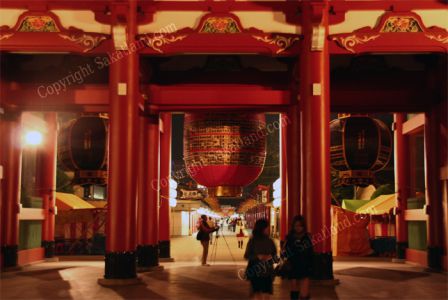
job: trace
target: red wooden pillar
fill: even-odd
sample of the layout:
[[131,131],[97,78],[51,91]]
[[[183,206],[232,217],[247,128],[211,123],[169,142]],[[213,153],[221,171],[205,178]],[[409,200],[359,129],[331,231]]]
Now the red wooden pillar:
[[55,247],[54,235],[55,231],[55,201],[56,179],[56,158],[57,136],[57,113],[53,112],[45,113],[44,118],[46,123],[47,131],[44,138],[44,143],[38,153],[38,157],[37,186],[39,193],[43,200],[43,206],[45,218],[42,224],[42,246],[45,250],[45,257],[50,258],[54,257]]
[[160,136],[160,200],[159,219],[159,238],[160,258],[170,258],[170,216],[169,193],[170,188],[169,181],[171,177],[171,136],[171,113],[161,113],[162,125]]
[[142,270],[159,265],[158,231],[159,189],[159,120],[158,116],[140,117],[140,146],[139,161],[138,184],[137,234],[138,250],[138,267]]
[[291,225],[292,218],[300,213],[300,167],[301,163],[300,152],[300,112],[298,104],[292,104],[288,112],[287,124],[286,128],[287,142],[286,140],[287,148],[287,213],[286,211],[287,219],[287,225],[288,229]]
[[443,217],[442,196],[440,186],[440,172],[439,161],[440,125],[439,112],[434,104],[425,114],[424,137],[425,158],[426,204],[425,208],[428,216],[427,225],[427,245],[428,267],[439,271],[442,267],[443,245],[443,229],[442,231]]
[[301,175],[302,183],[301,198],[303,207],[302,211],[307,221],[308,229],[312,235],[312,239],[315,252],[314,265],[315,279],[333,279],[330,226],[331,222],[330,207],[331,203],[330,182],[330,162],[329,158],[330,142],[329,122],[330,120],[329,75],[328,28],[328,1],[311,1],[302,3],[302,32],[304,36],[300,57],[300,98],[302,114],[301,119],[301,127],[302,137],[301,154],[302,170]]
[[[138,55],[137,51],[117,50],[111,53],[117,59],[109,65],[109,82],[110,102],[109,107],[110,127],[108,179],[108,210],[106,232],[105,279],[136,279],[136,241],[135,237],[136,227],[136,203],[137,181],[139,113],[139,102],[140,96],[138,86],[139,82]],[[129,47],[135,42],[136,28],[136,4],[134,0],[126,3],[120,3],[112,7],[111,19],[115,25],[124,18],[127,20],[127,43]],[[99,284],[109,284],[104,281],[99,280]],[[119,13],[121,18],[116,18]]]
[[286,114],[280,114],[280,161],[280,167],[281,189],[281,195],[280,218],[280,238],[284,243],[286,235],[288,231],[288,217],[287,184],[287,134],[288,118]]
[[18,260],[18,220],[20,196],[21,157],[22,152],[21,147],[21,121],[20,114],[16,113],[8,113],[1,116],[0,127],[0,131],[1,141],[0,146],[1,150],[0,155],[0,161],[2,170],[1,183],[1,243],[2,265],[3,268],[17,266]]
[[398,259],[405,259],[405,253],[408,246],[408,241],[407,224],[404,217],[407,206],[407,200],[409,196],[409,189],[410,185],[409,180],[409,157],[408,138],[403,133],[403,123],[406,121],[404,113],[398,113],[394,115],[394,142],[395,152],[394,156],[395,162],[395,189],[398,196],[398,205],[396,215],[396,239],[397,237],[396,251]]

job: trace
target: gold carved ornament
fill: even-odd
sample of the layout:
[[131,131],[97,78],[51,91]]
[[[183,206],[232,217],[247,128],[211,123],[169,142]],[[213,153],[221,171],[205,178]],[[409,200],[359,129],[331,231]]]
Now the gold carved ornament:
[[291,47],[295,42],[299,40],[299,37],[287,37],[279,35],[272,36],[268,35],[263,36],[253,35],[253,38],[259,41],[272,45],[274,45],[279,48],[276,52],[276,54],[282,53],[283,52],[287,49]]
[[87,52],[98,46],[102,41],[106,39],[106,37],[102,36],[94,36],[86,34],[77,35],[75,34],[68,35],[64,34],[59,34],[60,37],[64,39],[78,44],[85,48],[87,48],[82,52]]
[[14,35],[14,33],[0,33],[0,41],[3,40],[4,40],[8,39]]
[[379,34],[359,36],[356,34],[355,34],[345,37],[333,37],[332,39],[337,42],[340,46],[349,51],[353,53],[355,53],[354,47],[358,45],[359,44],[364,44],[370,41],[374,40],[380,36]]
[[441,34],[436,34],[426,33],[425,36],[430,39],[433,40],[440,42],[444,44],[448,44],[448,34],[443,35]]
[[161,35],[151,38],[147,36],[141,37],[140,40],[144,42],[147,46],[160,53],[163,53],[163,50],[160,48],[166,44],[169,44],[182,40],[187,37],[187,35],[171,36],[167,37],[164,35]]

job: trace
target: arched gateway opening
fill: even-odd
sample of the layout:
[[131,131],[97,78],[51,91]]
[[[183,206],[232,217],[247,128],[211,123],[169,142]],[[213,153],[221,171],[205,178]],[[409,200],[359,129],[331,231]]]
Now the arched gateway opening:
[[[351,293],[334,287],[340,280],[363,285],[363,278],[381,280],[385,277],[428,280],[426,273],[395,270],[377,275],[378,268],[391,268],[392,262],[411,262],[432,270],[446,270],[447,111],[446,32],[438,24],[439,3],[419,4],[419,9],[432,9],[432,21],[409,6],[393,11],[378,1],[383,10],[370,11],[368,6],[354,10],[324,1],[272,3],[197,3],[165,3],[155,8],[146,3],[112,1],[103,14],[98,1],[93,22],[111,29],[93,31],[67,26],[76,5],[68,3],[64,13],[56,7],[39,7],[17,12],[17,20],[0,28],[1,70],[1,264],[6,270],[45,259],[71,265],[74,260],[88,261],[102,273],[97,283],[103,286],[154,284],[165,290],[170,299],[191,288],[189,296],[218,298],[226,285],[239,285],[227,291],[230,298],[246,298],[247,282],[241,279],[246,263],[242,256],[256,220],[268,219],[271,237],[281,250],[295,215],[304,215],[313,246],[312,279],[331,288],[313,289],[314,295],[333,298]],[[198,219],[202,214],[221,229],[210,240],[208,260],[212,268],[201,269],[202,247],[196,239]],[[163,23],[156,15],[163,11],[174,18],[175,9],[194,11],[181,22]],[[260,23],[246,13],[280,13],[284,21]],[[276,278],[274,292],[284,298],[290,295],[286,280]],[[205,274],[213,283],[198,280]],[[144,291],[135,289],[135,299]],[[20,9],[9,3],[8,9]]]

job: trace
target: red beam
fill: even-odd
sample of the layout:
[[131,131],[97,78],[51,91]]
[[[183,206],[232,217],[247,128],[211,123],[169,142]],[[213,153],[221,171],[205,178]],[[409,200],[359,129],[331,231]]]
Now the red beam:
[[[266,111],[285,111],[289,103],[290,93],[285,84],[285,89],[269,89],[259,85],[230,85],[208,84],[198,85],[193,84],[189,85],[176,85],[170,86],[150,85],[146,88],[150,102],[150,108],[159,111],[183,111],[217,109],[254,109]],[[394,82],[395,87],[386,87],[383,83],[375,82],[376,87],[363,85],[359,82],[346,84],[332,82],[331,101],[332,111],[337,112],[355,111],[360,112],[423,112],[429,103],[437,100],[437,95],[429,93],[422,85],[409,86],[405,81]],[[23,110],[36,111],[76,111],[107,112],[109,108],[109,89],[107,85],[93,84],[79,86],[70,88],[58,95],[39,96],[38,89],[41,85],[29,84],[3,83],[1,90],[0,99],[3,107],[19,107]]]
[[190,104],[199,105],[264,105],[284,105],[289,104],[289,90],[278,90],[268,89],[259,85],[220,84],[180,84],[173,86],[168,86],[150,85],[149,90],[150,100],[151,104],[158,104],[163,105],[167,104],[174,105],[186,105]]
[[[287,10],[296,7],[302,4],[294,1],[250,1],[245,2],[227,1],[218,2],[204,1],[151,1],[138,1],[138,5],[150,11],[158,11],[190,10],[209,11],[211,7],[216,10],[225,9],[244,11],[267,11],[278,10],[276,11]],[[383,9],[388,10],[392,7],[396,10],[427,9],[446,9],[446,5],[444,1],[432,0],[409,1],[403,0],[387,1],[389,0],[375,1],[355,1],[333,0],[330,5],[339,10],[370,10]],[[32,1],[20,0],[4,0],[0,2],[0,7],[5,8],[13,8],[46,7],[50,10],[57,9],[76,9],[80,10],[85,9],[100,10],[111,5],[111,3],[121,1],[77,0],[79,1],[67,0],[52,1],[36,0]]]

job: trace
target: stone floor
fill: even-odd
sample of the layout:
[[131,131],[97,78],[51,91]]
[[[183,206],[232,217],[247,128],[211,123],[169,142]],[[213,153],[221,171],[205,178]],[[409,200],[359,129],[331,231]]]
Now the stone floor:
[[[141,284],[133,286],[106,288],[97,284],[97,279],[103,276],[103,263],[99,261],[71,261],[49,262],[29,266],[18,272],[6,272],[1,274],[0,286],[1,290],[0,299],[168,299],[184,300],[197,299],[249,299],[249,284],[245,281],[238,279],[238,271],[244,269],[244,262],[241,258],[244,251],[237,248],[236,239],[228,235],[226,239],[235,259],[234,263],[223,239],[218,241],[216,261],[212,261],[212,266],[208,267],[199,266],[200,245],[193,237],[173,239],[173,256],[177,260],[173,263],[163,263],[165,270],[140,274]],[[359,261],[338,261],[334,263],[335,277],[340,280],[340,285],[333,287],[312,283],[312,299],[448,299],[448,278],[446,274],[427,273],[422,268],[406,264],[399,264],[383,261],[357,260]],[[289,299],[288,283],[276,278],[273,299]]]

